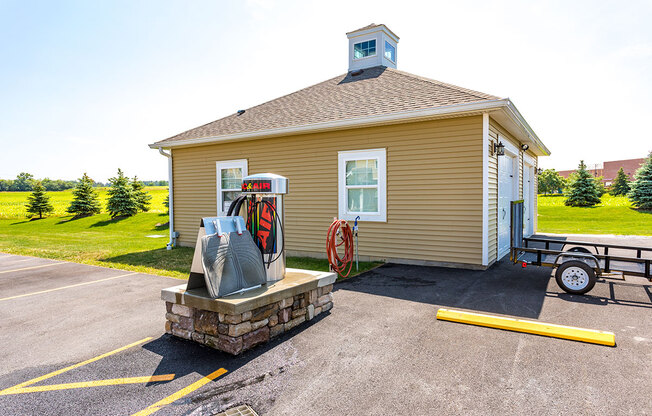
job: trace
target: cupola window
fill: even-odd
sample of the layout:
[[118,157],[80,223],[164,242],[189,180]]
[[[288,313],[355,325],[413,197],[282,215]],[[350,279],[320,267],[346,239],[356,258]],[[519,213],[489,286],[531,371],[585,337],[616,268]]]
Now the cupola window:
[[371,40],[354,44],[354,59],[359,59],[367,57],[376,55],[376,39]]
[[384,54],[386,58],[393,62],[396,62],[396,51],[395,47],[390,44],[389,42],[385,41],[385,50]]

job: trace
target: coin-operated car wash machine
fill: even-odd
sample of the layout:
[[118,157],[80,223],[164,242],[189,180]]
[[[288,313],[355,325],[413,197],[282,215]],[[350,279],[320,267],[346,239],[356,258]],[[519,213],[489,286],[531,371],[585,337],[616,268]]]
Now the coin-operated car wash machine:
[[253,289],[284,278],[286,271],[283,222],[284,218],[283,197],[288,191],[288,179],[278,175],[267,173],[247,176],[242,180],[242,194],[231,203],[227,216],[202,218],[189,279],[187,290],[206,287],[211,298],[217,298]]
[[282,279],[285,275],[286,267],[284,240],[284,212],[283,197],[288,191],[288,179],[279,175],[267,173],[263,174],[251,175],[243,178],[242,189],[243,195],[232,204],[234,214],[240,213],[242,203],[246,208],[247,228],[252,235],[254,241],[262,254],[266,269],[267,281],[274,281]]
[[[201,221],[188,283],[161,290],[161,299],[166,302],[166,332],[171,335],[235,355],[264,343],[322,314],[329,313],[333,305],[332,289],[338,274],[331,272],[286,268],[284,234],[284,197],[288,191],[288,178],[273,174],[257,174],[243,178],[241,194],[231,202],[226,216],[204,217]],[[332,247],[336,252],[337,247],[351,248],[350,239],[346,245],[336,240],[350,234],[345,232],[348,226],[343,226],[343,232],[337,233],[341,229],[333,226]],[[353,257],[347,250],[345,257],[332,255],[342,269]]]

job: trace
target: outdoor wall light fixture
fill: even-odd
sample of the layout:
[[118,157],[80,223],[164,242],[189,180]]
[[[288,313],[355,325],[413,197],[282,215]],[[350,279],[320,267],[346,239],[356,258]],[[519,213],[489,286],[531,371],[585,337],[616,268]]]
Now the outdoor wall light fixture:
[[538,168],[536,171],[537,175],[541,175],[543,171],[542,168]]
[[525,144],[521,144],[523,145],[521,147],[523,151],[527,151],[529,149],[529,145]]
[[493,149],[495,154],[499,156],[504,156],[505,154],[505,147],[503,143],[502,142],[498,142],[497,145],[494,141],[493,145]]

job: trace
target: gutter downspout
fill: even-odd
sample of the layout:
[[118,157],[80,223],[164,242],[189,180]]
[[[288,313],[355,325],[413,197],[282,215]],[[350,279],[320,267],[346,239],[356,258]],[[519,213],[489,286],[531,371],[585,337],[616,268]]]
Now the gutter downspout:
[[169,194],[169,226],[170,238],[168,243],[166,247],[168,251],[169,250],[176,246],[176,240],[177,234],[174,228],[174,217],[173,213],[174,209],[173,196],[173,175],[172,154],[164,151],[162,147],[158,148],[160,154],[168,158]]

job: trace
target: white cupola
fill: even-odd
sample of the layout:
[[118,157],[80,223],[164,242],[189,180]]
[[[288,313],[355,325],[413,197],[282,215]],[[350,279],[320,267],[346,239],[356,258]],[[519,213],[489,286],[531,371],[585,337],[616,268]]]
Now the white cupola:
[[347,37],[349,41],[348,56],[348,70],[351,71],[382,65],[387,67],[396,68],[397,50],[397,45],[399,38],[383,24],[371,24],[360,29],[347,33]]

